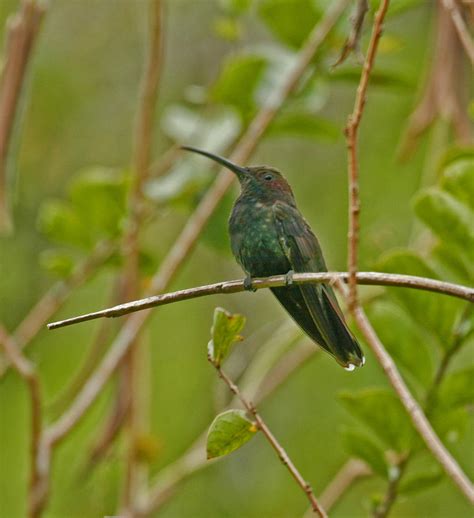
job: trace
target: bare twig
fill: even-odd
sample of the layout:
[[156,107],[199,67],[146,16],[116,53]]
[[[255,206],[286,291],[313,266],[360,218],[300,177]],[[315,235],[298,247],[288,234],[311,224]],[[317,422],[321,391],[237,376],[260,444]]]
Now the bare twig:
[[[446,448],[435,432],[420,406],[410,392],[391,357],[385,349],[366,316],[364,311],[359,305],[352,312],[356,323],[375,355],[401,402],[405,408],[415,428],[418,432],[429,450],[444,470],[470,502],[474,502],[474,487],[459,465]],[[337,287],[347,295],[347,291],[339,280]]]
[[6,233],[10,231],[12,226],[11,216],[8,208],[7,187],[7,162],[12,134],[27,67],[45,10],[45,4],[32,0],[23,0],[19,12],[12,17],[8,19],[6,30],[7,31],[5,55],[5,61],[0,82],[0,233]]
[[354,13],[351,17],[351,31],[344,44],[339,57],[332,67],[335,67],[343,63],[347,58],[351,52],[359,53],[361,48],[359,48],[365,16],[369,10],[369,4],[368,0],[357,0]]
[[36,462],[41,439],[42,427],[42,402],[40,384],[34,365],[28,359],[24,357],[14,340],[8,333],[2,324],[0,324],[0,342],[6,355],[14,368],[27,384],[29,391],[31,410],[31,427],[30,450],[30,487],[28,505],[28,512],[30,517],[35,517],[40,513],[41,507],[37,506],[36,490],[40,474],[38,471]]
[[[134,138],[134,150],[132,162],[133,177],[131,190],[129,196],[129,212],[127,229],[124,238],[124,254],[125,258],[124,277],[126,298],[136,298],[140,292],[140,276],[139,265],[140,247],[139,243],[141,223],[143,219],[143,187],[148,177],[152,152],[153,129],[156,99],[160,78],[162,55],[162,9],[161,0],[150,0],[149,6],[150,14],[149,38],[144,70],[139,93],[137,116]],[[132,515],[133,511],[146,483],[146,465],[140,462],[136,450],[137,438],[140,430],[146,428],[141,410],[140,391],[137,384],[144,382],[146,378],[139,373],[140,367],[137,337],[134,345],[127,355],[122,366],[117,418],[124,412],[127,418],[128,446],[124,492],[123,497],[123,506],[127,515]],[[120,419],[112,424],[116,426],[120,424]]]
[[454,25],[458,34],[460,40],[472,64],[474,65],[474,42],[466,26],[462,15],[458,5],[455,0],[442,0],[443,4],[445,8],[449,13],[452,19]]
[[[39,331],[43,329],[45,324],[61,307],[73,291],[87,281],[110,256],[115,249],[115,245],[110,242],[101,242],[95,248],[89,257],[74,270],[70,277],[54,284],[37,302],[18,326],[12,335],[17,347],[21,350],[29,344]],[[0,364],[0,377],[9,369],[9,361],[2,361]]]
[[[49,329],[54,329],[82,322],[104,317],[117,317],[143,310],[180,301],[216,294],[229,294],[245,291],[244,280],[231,280],[203,286],[186,289],[133,301],[102,310],[47,324]],[[379,285],[403,287],[430,291],[448,295],[474,302],[474,288],[467,287],[438,280],[407,275],[370,272],[356,272],[356,282],[365,285]],[[324,272],[322,273],[302,273],[294,274],[293,279],[294,284],[305,284],[331,282],[338,280],[349,282],[350,274],[343,272]],[[278,287],[286,285],[287,279],[285,275],[277,275],[269,277],[252,279],[252,288],[256,290],[266,288]]]
[[[321,21],[312,32],[301,51],[293,69],[282,84],[278,86],[272,103],[267,105],[260,110],[240,141],[231,157],[234,161],[238,162],[246,160],[257,144],[287,98],[294,90],[311,63],[313,56],[330,31],[349,2],[349,0],[340,0],[333,3]],[[56,444],[76,425],[95,400],[105,384],[125,356],[150,315],[150,311],[146,310],[130,317],[125,324],[105,357],[66,412],[54,423],[46,431],[49,444]],[[217,178],[192,215],[167,256],[151,281],[150,294],[159,293],[165,290],[182,264],[189,255],[205,225],[212,215],[219,202],[232,183],[233,174],[224,170]]]
[[255,406],[248,400],[244,397],[239,388],[224,372],[218,363],[214,362],[209,355],[209,361],[215,368],[220,378],[224,381],[231,391],[242,403],[246,409],[254,418],[257,426],[275,451],[282,462],[289,471],[291,475],[304,492],[310,502],[313,511],[322,518],[327,518],[326,512],[316,498],[309,483],[303,478],[287,453],[278,441],[258,412]]
[[353,309],[357,302],[357,286],[356,275],[358,264],[359,222],[360,208],[360,202],[358,178],[359,179],[357,151],[357,144],[358,132],[366,100],[367,89],[372,68],[374,63],[378,45],[382,32],[382,26],[389,4],[389,0],[382,0],[379,9],[376,13],[372,32],[356,96],[353,112],[349,117],[345,131],[347,140],[348,154],[349,209],[348,254],[349,292],[349,308]]

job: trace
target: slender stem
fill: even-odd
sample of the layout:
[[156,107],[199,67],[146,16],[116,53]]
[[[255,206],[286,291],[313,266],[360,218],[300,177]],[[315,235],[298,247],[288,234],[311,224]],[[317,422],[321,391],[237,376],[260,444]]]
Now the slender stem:
[[255,406],[248,400],[244,396],[237,385],[223,372],[222,368],[209,357],[209,360],[216,370],[220,378],[224,381],[231,391],[242,403],[247,410],[255,419],[257,426],[262,432],[265,437],[277,454],[280,459],[297,483],[305,493],[309,501],[314,512],[322,518],[327,518],[327,514],[318,501],[315,496],[310,485],[302,476],[287,453],[270,430],[268,426],[258,412]]
[[44,502],[43,495],[38,495],[37,491],[41,476],[36,463],[42,435],[42,401],[40,384],[35,367],[21,352],[14,340],[8,333],[2,324],[0,324],[0,342],[3,347],[4,352],[9,359],[13,367],[24,380],[27,384],[30,396],[31,412],[30,466],[30,485],[28,507],[28,516],[31,518],[39,516]]
[[389,4],[389,0],[383,0],[375,17],[372,33],[359,84],[357,90],[353,113],[349,116],[345,132],[347,140],[348,154],[349,209],[348,254],[349,292],[348,308],[353,309],[357,302],[357,287],[356,274],[358,266],[359,220],[360,211],[359,180],[359,169],[357,153],[357,145],[358,131],[366,101],[367,89],[372,68],[374,63],[378,45],[382,32],[382,26]]
[[467,28],[464,20],[458,5],[455,0],[442,0],[443,6],[449,13],[451,17],[461,42],[471,63],[474,65],[474,42]]
[[[195,298],[217,294],[229,294],[245,291],[244,280],[230,280],[208,285],[181,290],[150,297],[122,304],[106,309],[47,324],[49,329],[55,329],[82,322],[105,317],[117,317],[155,307]],[[403,287],[430,291],[448,295],[474,302],[474,288],[472,288],[427,278],[406,275],[371,272],[357,272],[356,277],[356,283],[367,285],[379,285]],[[350,274],[343,272],[323,272],[319,273],[305,273],[293,275],[293,281],[295,285],[302,284],[333,282],[337,280],[348,282],[350,278]],[[285,275],[278,275],[265,278],[256,278],[251,281],[253,289],[259,289],[277,287],[286,285],[287,279]]]
[[6,48],[3,69],[0,81],[0,233],[8,233],[12,228],[12,223],[8,205],[7,180],[7,163],[13,131],[19,108],[19,101],[25,80],[27,67],[32,55],[33,46],[36,40],[45,10],[45,4],[31,0],[22,0],[20,10],[12,17],[8,19],[6,29]]
[[[154,119],[157,94],[161,75],[163,32],[161,0],[149,0],[150,24],[148,45],[144,71],[141,81],[134,137],[134,148],[132,162],[133,179],[129,197],[129,210],[127,228],[123,239],[125,260],[124,277],[125,294],[128,299],[137,297],[140,292],[140,271],[139,267],[140,247],[140,228],[144,218],[143,207],[143,188],[149,174],[152,150]],[[148,378],[139,371],[145,367],[138,357],[142,352],[138,347],[138,336],[124,360],[121,373],[121,389],[119,393],[118,410],[123,406],[126,410],[126,417],[128,437],[128,448],[126,462],[126,472],[124,481],[123,506],[127,515],[132,515],[147,479],[146,464],[139,462],[136,447],[139,431],[146,428],[140,395],[143,391],[141,385]]]

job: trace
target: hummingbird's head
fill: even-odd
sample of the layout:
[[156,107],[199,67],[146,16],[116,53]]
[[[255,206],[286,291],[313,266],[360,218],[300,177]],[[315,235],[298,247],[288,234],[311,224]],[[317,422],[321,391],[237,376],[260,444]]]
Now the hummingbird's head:
[[205,156],[219,163],[233,172],[238,178],[241,188],[243,194],[252,194],[262,199],[273,199],[293,201],[293,193],[287,181],[279,171],[272,167],[264,165],[258,166],[250,166],[246,167],[238,165],[218,155],[196,148],[188,146],[182,146],[182,148]]

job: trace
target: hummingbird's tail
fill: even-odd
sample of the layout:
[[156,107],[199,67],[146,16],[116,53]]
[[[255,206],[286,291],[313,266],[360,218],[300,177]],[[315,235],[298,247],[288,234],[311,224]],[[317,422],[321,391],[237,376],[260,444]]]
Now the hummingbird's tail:
[[297,324],[321,347],[335,358],[337,362],[347,370],[351,371],[365,364],[365,359],[361,349],[356,339],[348,328],[341,310],[330,287],[325,285],[301,285],[278,288],[273,288],[272,291]]

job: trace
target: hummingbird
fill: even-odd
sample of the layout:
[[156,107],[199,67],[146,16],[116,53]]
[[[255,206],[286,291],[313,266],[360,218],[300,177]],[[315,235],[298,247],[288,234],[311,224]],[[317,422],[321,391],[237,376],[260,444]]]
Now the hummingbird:
[[347,370],[351,371],[365,363],[365,358],[357,341],[348,327],[331,286],[327,283],[298,285],[292,284],[292,275],[296,272],[326,272],[327,269],[318,240],[297,207],[291,187],[281,173],[273,167],[262,165],[242,167],[221,156],[190,146],[183,146],[183,149],[205,156],[229,169],[236,175],[241,187],[241,192],[233,207],[229,221],[229,230],[232,253],[247,275],[243,286],[248,290],[252,289],[252,277],[262,277],[285,274],[287,281],[286,286],[271,288],[272,292],[297,324],[314,342],[331,355]]

